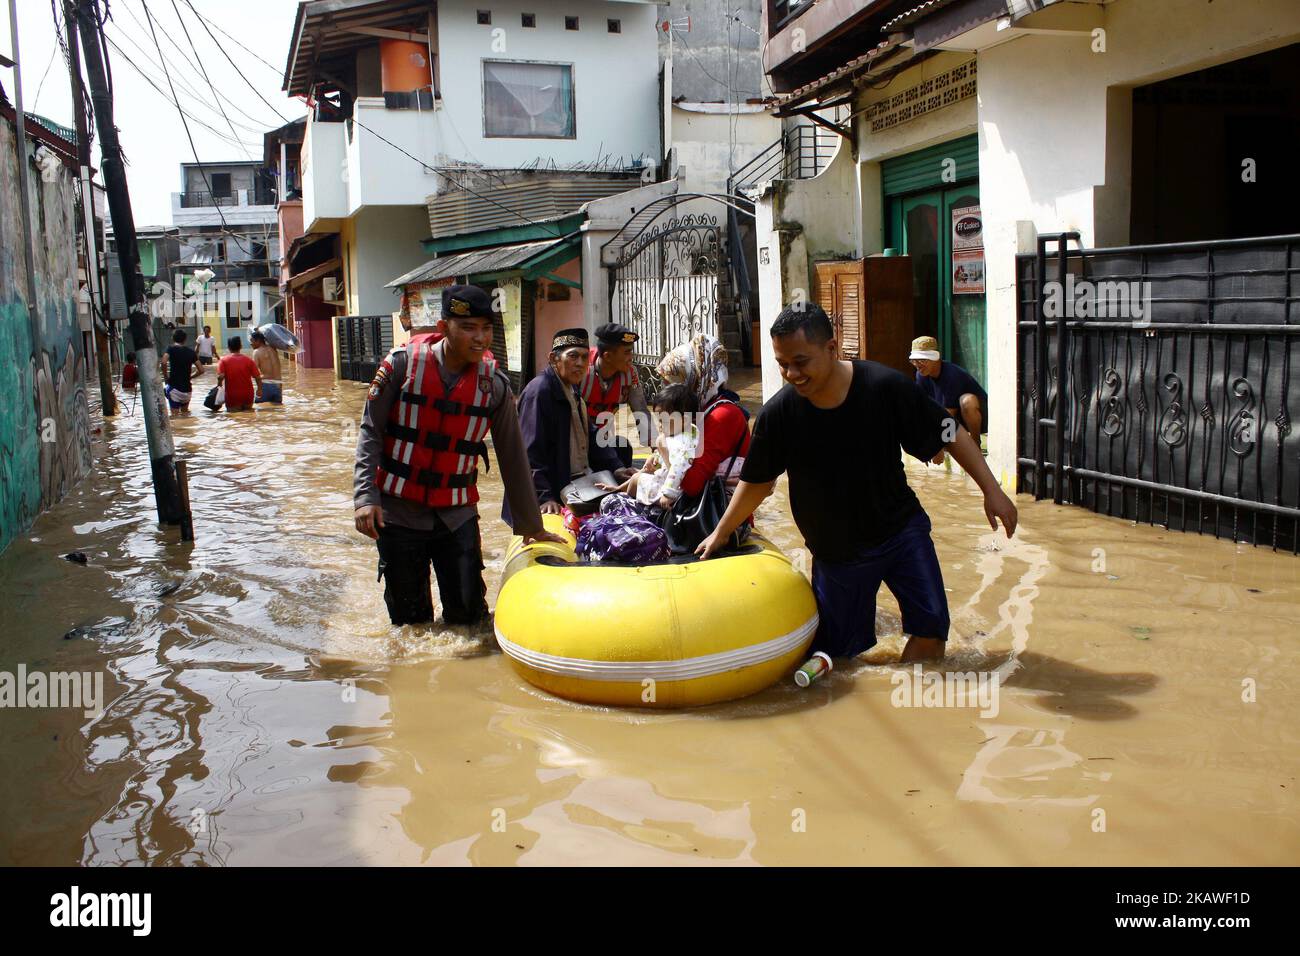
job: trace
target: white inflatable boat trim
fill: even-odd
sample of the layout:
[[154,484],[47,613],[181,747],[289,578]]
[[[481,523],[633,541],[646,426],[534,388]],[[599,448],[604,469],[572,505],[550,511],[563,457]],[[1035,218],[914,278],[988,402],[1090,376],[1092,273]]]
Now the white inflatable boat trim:
[[521,663],[540,671],[561,676],[608,682],[638,682],[648,678],[658,681],[675,681],[707,677],[757,665],[780,657],[795,649],[815,631],[820,620],[815,613],[810,619],[794,631],[763,642],[738,649],[674,661],[595,661],[553,655],[525,648],[505,638],[499,628],[495,629],[496,638],[503,652]]

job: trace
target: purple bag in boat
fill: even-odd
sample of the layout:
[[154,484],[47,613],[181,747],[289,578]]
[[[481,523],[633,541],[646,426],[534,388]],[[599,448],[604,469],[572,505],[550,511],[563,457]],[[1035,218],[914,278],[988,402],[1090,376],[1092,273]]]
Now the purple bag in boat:
[[629,495],[621,493],[607,495],[600,503],[600,515],[612,515],[629,516],[646,515],[647,507],[642,505]]
[[666,534],[652,521],[642,515],[602,514],[587,520],[578,534],[577,555],[586,560],[609,561],[638,564],[644,564],[667,559],[670,555]]

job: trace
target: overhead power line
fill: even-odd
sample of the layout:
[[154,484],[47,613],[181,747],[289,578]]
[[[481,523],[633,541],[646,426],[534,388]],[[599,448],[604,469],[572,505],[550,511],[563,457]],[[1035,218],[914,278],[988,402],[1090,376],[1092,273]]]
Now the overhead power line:
[[[208,75],[206,70],[185,24],[181,18],[179,9],[176,4],[175,0],[172,0],[173,9],[181,25],[182,29],[200,67],[214,98],[233,135],[235,135],[235,129],[224,109],[221,105],[221,99],[217,93],[216,89]],[[251,159],[253,154],[245,147],[245,154]]]
[[[174,68],[173,82],[190,98],[191,109],[199,106],[213,112],[224,112],[219,108],[222,98],[218,95],[218,107],[214,107],[211,101],[213,97],[191,85],[191,81],[175,67],[175,62],[168,60]],[[264,132],[267,126],[266,119],[253,116],[229,99],[223,98],[226,103],[256,125],[240,122],[234,124],[249,133],[259,136]],[[117,35],[127,41],[149,61],[157,59],[156,55],[147,49],[115,19],[114,22]],[[193,70],[193,65],[187,57],[182,61]],[[147,33],[147,29],[141,25],[141,29]]]
[[[156,83],[152,77],[136,64],[122,48],[119,44],[105,33],[103,38],[117,53],[124,60],[161,96],[171,102],[172,98]],[[186,112],[182,109],[182,115],[187,117],[211,133],[223,142],[230,142],[229,137],[226,133],[211,126],[201,119]],[[243,146],[242,141],[236,141],[233,145]]]
[[[152,30],[154,18],[147,4],[142,0],[142,6],[151,29],[151,33],[171,89],[173,102],[180,116],[193,155],[210,197],[212,196],[212,187],[205,168],[199,158],[185,115],[176,96],[174,87],[171,83],[170,74],[156,34]],[[229,225],[220,206],[214,205],[223,227],[239,247],[249,258],[253,258],[253,252],[246,247],[238,236],[229,230]]]
[[201,16],[187,0],[187,4],[195,14],[201,24],[218,49],[243,81],[266,106],[284,123],[291,122],[277,108],[268,101],[232,59],[223,46],[212,33],[205,18]]
[[267,61],[261,56],[225,31],[216,23],[208,20],[195,8],[191,0],[183,0],[200,21],[206,26],[210,25],[269,68],[278,75],[282,75],[282,70]]

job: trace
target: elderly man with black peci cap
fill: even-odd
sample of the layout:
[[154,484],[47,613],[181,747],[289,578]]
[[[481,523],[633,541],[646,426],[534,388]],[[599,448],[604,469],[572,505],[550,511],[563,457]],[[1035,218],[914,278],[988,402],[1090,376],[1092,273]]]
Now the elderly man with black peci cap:
[[653,447],[656,437],[652,417],[633,362],[633,347],[640,337],[637,333],[619,323],[609,323],[595,328],[596,345],[590,349],[588,368],[578,389],[586,404],[588,416],[602,435],[609,434],[623,467],[632,466],[632,446],[624,437],[613,435],[612,423],[607,429],[605,415],[616,415],[619,406],[625,403],[637,414],[637,427],[642,444]]
[[[562,491],[574,478],[600,471],[612,471],[622,482],[634,472],[622,464],[615,448],[597,441],[597,429],[578,390],[584,380],[590,360],[589,338],[586,328],[571,328],[554,333],[549,366],[524,387],[519,400],[519,417],[532,473],[533,484],[543,513],[560,514],[563,506]],[[515,504],[507,499],[503,507],[503,517],[509,524]]]
[[433,620],[429,565],[436,575],[445,624],[477,624],[487,616],[477,504],[478,459],[488,465],[485,437],[491,433],[507,501],[516,517],[511,527],[527,541],[564,541],[544,530],[509,382],[488,351],[492,338],[494,312],[489,294],[473,285],[454,285],[442,291],[442,315],[435,328],[414,328],[409,343],[393,349],[380,365],[371,383],[361,424],[354,478],[355,527],[378,543],[380,577],[385,580],[385,601],[393,624],[422,623]]

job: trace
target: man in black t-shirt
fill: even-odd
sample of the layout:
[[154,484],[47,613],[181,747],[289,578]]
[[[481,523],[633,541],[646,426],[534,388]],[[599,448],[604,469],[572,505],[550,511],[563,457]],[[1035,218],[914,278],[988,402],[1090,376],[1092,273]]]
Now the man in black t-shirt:
[[788,384],[761,408],[736,492],[718,526],[696,551],[703,559],[711,556],[772,491],[777,477],[787,471],[792,514],[814,558],[812,579],[821,623],[812,649],[834,656],[855,656],[875,644],[875,599],[882,581],[898,599],[907,640],[903,662],[942,657],[949,624],[947,599],[926,513],[907,483],[899,448],[925,462],[945,448],[983,490],[986,516],[995,531],[999,518],[1009,538],[1015,531],[1018,512],[987,467],[978,445],[950,414],[898,372],[875,362],[841,360],[828,315],[817,305],[787,306],[770,330],[777,361]]
[[165,380],[164,390],[173,416],[188,414],[192,391],[191,377],[202,374],[203,369],[194,350],[186,346],[187,334],[183,329],[177,329],[173,335],[173,344],[166,351],[162,359],[161,364]]

